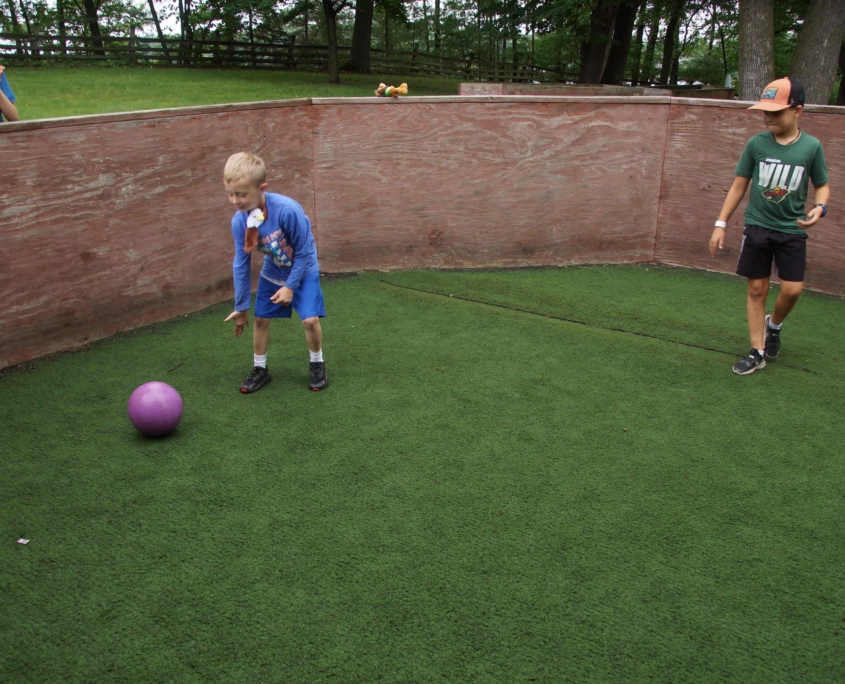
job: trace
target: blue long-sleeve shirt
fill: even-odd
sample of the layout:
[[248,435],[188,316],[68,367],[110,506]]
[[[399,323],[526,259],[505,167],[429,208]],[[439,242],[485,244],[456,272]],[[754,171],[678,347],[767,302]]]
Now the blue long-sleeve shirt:
[[[292,199],[276,193],[264,193],[266,205],[266,219],[258,228],[259,234],[258,251],[265,254],[261,275],[277,285],[296,290],[303,277],[319,271],[319,265],[310,222],[300,205]],[[232,231],[235,247],[233,266],[236,311],[247,311],[250,307],[251,288],[250,275],[251,254],[244,252],[244,244],[248,212],[237,212],[232,218]]]

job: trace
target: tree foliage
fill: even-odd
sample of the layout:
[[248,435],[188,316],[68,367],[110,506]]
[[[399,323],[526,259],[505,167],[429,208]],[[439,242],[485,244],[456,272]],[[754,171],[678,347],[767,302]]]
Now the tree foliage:
[[[461,59],[531,64],[561,71],[573,83],[589,67],[589,81],[724,85],[727,77],[735,84],[739,70],[739,23],[738,0],[350,0],[346,3],[335,0],[333,21],[338,46],[348,46],[352,43],[357,1],[373,6],[365,21],[369,23],[369,48],[430,52]],[[92,35],[85,4],[94,3],[99,27],[103,35],[123,35],[133,26],[142,34],[156,36],[151,5],[165,26],[180,26],[176,36],[262,42],[287,42],[294,39],[298,44],[329,44],[330,29],[322,0],[0,0],[0,26],[7,31]],[[777,0],[774,5],[774,75],[786,75],[807,15],[810,0]],[[597,10],[606,9],[604,20],[597,22]],[[617,33],[620,22],[629,35]]]

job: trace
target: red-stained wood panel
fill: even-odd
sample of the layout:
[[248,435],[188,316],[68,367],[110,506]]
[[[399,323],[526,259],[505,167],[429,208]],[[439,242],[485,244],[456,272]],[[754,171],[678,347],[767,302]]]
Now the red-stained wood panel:
[[[709,239],[726,194],[734,179],[734,169],[748,139],[764,129],[761,113],[744,109],[748,105],[708,106],[672,103],[670,113],[659,215],[656,259],[661,262],[733,273],[741,244],[746,198],[729,223],[725,250],[715,258],[709,254]],[[802,130],[820,139],[824,147],[832,191],[831,212],[809,231],[807,281],[808,287],[838,294],[845,294],[845,226],[839,200],[845,187],[845,112],[839,113],[832,107],[802,112],[800,120]],[[813,203],[812,184],[808,205]]]
[[406,101],[390,106],[315,103],[314,147],[317,211],[321,231],[320,254],[322,267],[328,270],[547,265],[576,263],[645,261],[653,259],[661,165],[668,106],[659,104],[557,102],[435,103]]
[[135,327],[199,309],[232,296],[231,264],[233,251],[230,223],[233,212],[222,185],[222,168],[229,154],[245,149],[260,153],[269,165],[271,186],[296,198],[314,215],[310,107],[283,107],[132,119],[126,115],[85,124],[73,119],[66,125],[25,126],[0,133],[0,157],[6,170],[0,202],[0,295],[4,319],[0,329],[0,368]]
[[[477,96],[472,98],[338,99],[220,106],[9,124],[0,129],[0,151],[6,171],[0,205],[0,291],[4,317],[0,330],[0,368],[231,298],[231,209],[222,188],[222,167],[229,154],[242,149],[259,152],[268,163],[270,189],[297,198],[312,219],[323,270],[509,266],[650,260],[732,272],[740,241],[741,208],[732,222],[726,253],[713,260],[706,245],[744,142],[761,128],[758,117],[740,104],[654,98]],[[810,232],[808,285],[831,292],[845,294],[845,265],[838,197],[845,184],[845,120],[839,108],[813,107],[802,116],[803,129],[824,141],[833,192],[830,215]]]

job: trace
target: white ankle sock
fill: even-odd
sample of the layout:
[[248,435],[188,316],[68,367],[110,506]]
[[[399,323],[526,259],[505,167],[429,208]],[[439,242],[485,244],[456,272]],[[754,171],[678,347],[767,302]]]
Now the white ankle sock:
[[312,363],[317,362],[323,362],[323,358],[322,349],[316,353],[309,350],[310,354],[310,360]]
[[761,357],[765,357],[765,350],[763,349],[757,349],[757,350]]
[[783,323],[776,325],[771,322],[771,318],[770,317],[768,324],[771,329],[776,330],[781,330],[782,328]]
[[254,366],[256,367],[267,368],[267,354],[261,355],[254,354]]

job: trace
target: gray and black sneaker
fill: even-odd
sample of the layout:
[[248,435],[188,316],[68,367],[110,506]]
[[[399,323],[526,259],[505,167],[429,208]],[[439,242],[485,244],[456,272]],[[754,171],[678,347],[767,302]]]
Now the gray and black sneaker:
[[245,393],[252,393],[258,390],[271,380],[271,377],[267,368],[255,366],[253,369],[243,382],[240,388],[240,392]]
[[319,391],[327,387],[327,375],[325,362],[310,362],[310,377],[309,388],[313,391]]
[[757,350],[752,348],[747,356],[736,363],[733,367],[733,372],[742,375],[747,375],[765,367],[766,363],[764,356]]
[[765,319],[765,341],[764,345],[766,358],[771,359],[775,359],[778,355],[780,348],[780,336],[781,330],[769,327],[771,316],[767,315]]

